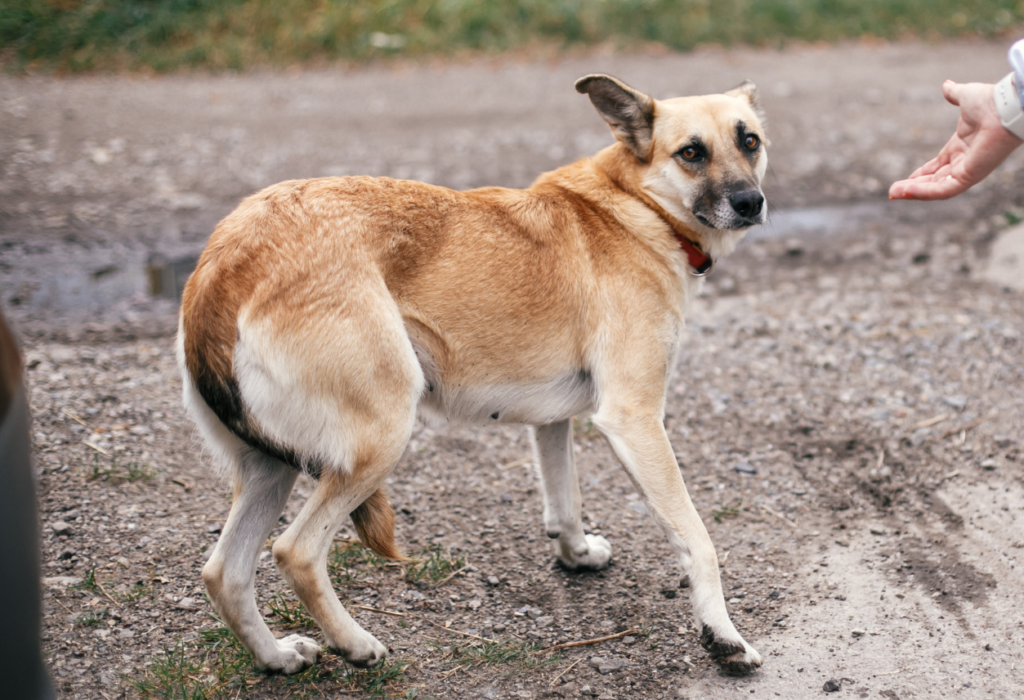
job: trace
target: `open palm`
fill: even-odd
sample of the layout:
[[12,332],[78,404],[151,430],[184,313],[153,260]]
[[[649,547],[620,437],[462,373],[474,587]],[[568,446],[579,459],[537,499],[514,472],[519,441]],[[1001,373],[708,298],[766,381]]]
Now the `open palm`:
[[947,80],[943,85],[944,96],[951,104],[959,106],[961,111],[956,131],[937,156],[913,172],[909,178],[894,183],[889,190],[889,199],[912,199],[927,200],[946,199],[962,193],[985,178],[1022,142],[1003,126],[994,101],[994,85],[978,83],[959,84]]

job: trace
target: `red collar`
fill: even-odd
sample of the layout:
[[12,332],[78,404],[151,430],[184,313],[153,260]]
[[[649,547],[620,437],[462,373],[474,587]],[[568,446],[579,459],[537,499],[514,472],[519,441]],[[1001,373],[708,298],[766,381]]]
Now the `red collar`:
[[713,266],[714,262],[710,255],[704,252],[697,243],[691,241],[686,237],[676,232],[675,236],[684,252],[687,254],[689,264],[695,276],[704,276]]

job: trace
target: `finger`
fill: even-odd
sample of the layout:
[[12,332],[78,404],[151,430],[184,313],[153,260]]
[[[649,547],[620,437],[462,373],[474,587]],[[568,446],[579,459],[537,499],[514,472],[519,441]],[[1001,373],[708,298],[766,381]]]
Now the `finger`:
[[953,105],[960,106],[960,97],[961,85],[951,80],[945,80],[942,86],[943,94],[946,100]]

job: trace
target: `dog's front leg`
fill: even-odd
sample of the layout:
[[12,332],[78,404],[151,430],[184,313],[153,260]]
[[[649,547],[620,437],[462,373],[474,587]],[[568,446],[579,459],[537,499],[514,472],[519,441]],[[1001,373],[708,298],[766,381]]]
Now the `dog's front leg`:
[[544,505],[544,524],[547,536],[555,540],[556,553],[561,563],[568,569],[600,569],[606,567],[611,557],[611,546],[604,537],[584,534],[581,518],[581,497],[574,459],[571,423],[572,419],[534,427],[534,442],[541,479]]
[[629,404],[605,402],[594,417],[594,422],[604,433],[657,520],[661,523],[680,558],[683,571],[689,577],[693,612],[702,645],[728,672],[739,675],[749,674],[762,664],[757,651],[743,640],[728,616],[722,591],[716,552],[708,534],[687,492],[671,446],[662,424],[660,411],[645,411]]

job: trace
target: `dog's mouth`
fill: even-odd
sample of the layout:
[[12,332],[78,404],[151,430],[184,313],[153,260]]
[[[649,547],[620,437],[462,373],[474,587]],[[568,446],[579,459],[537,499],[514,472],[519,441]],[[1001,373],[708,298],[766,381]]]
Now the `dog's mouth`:
[[700,213],[694,212],[695,218],[703,225],[708,228],[713,229],[727,228],[730,230],[743,230],[754,226],[761,225],[762,221],[749,218],[738,218],[730,221],[728,227],[718,226],[706,216]]

